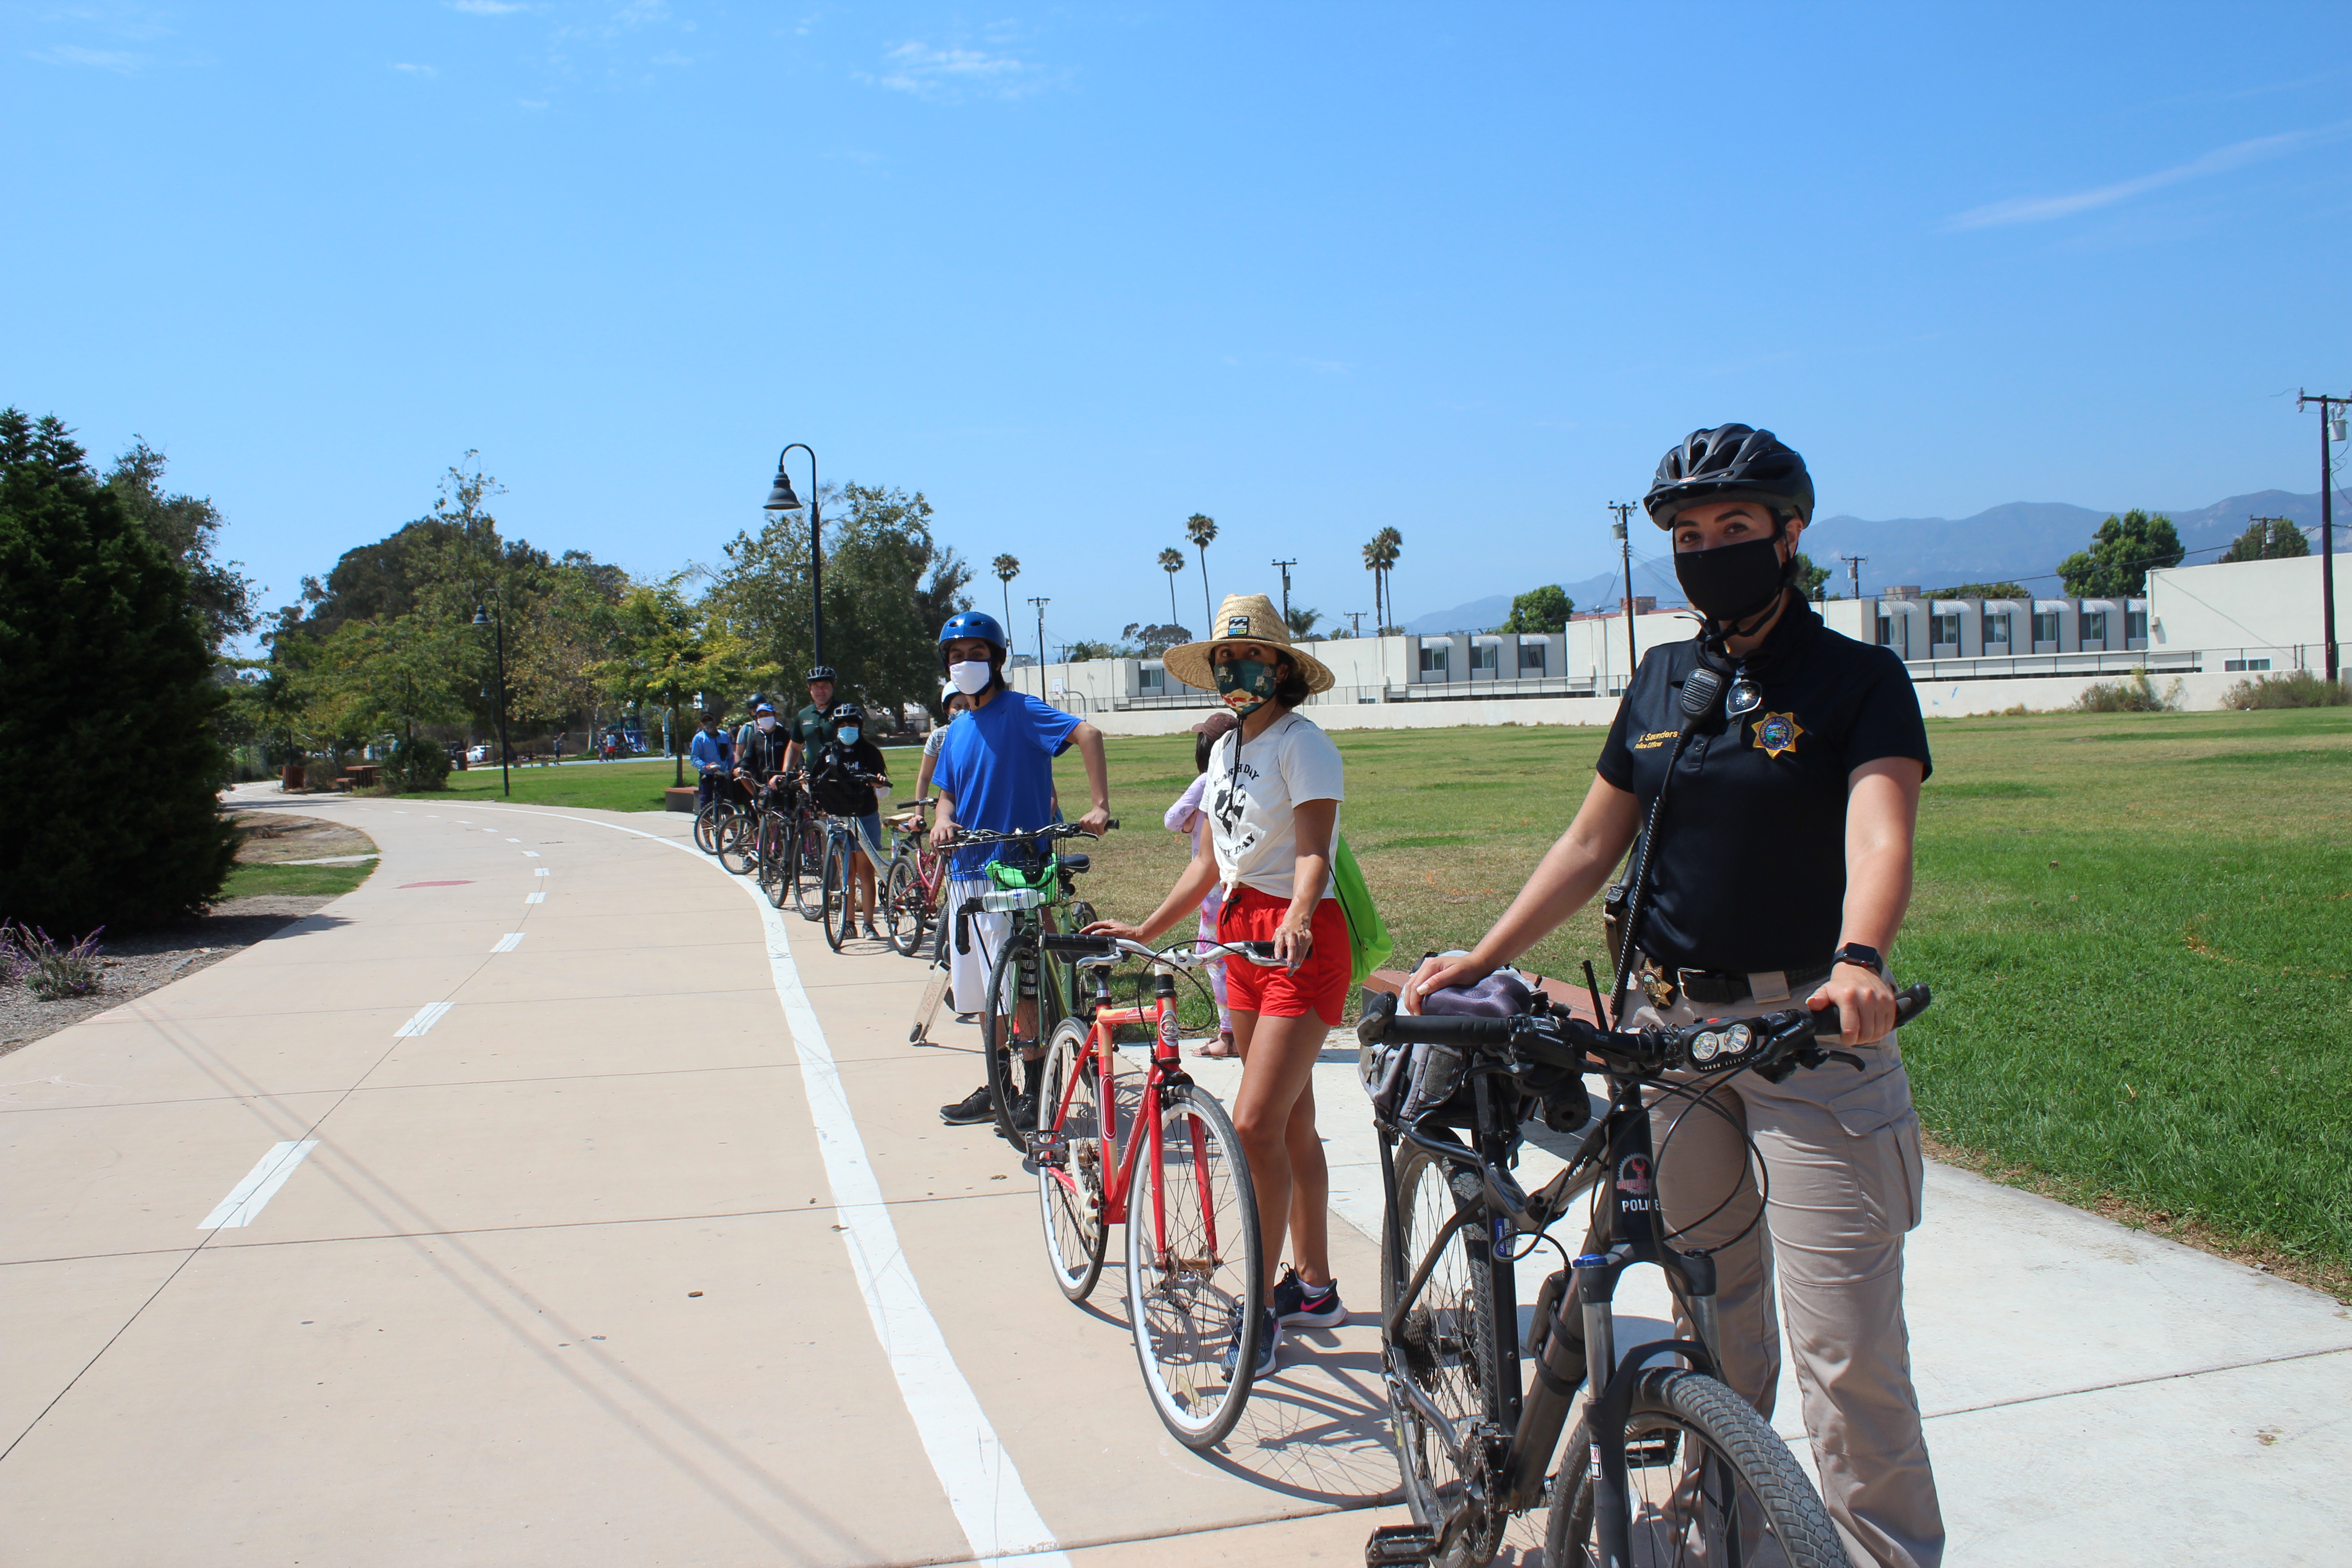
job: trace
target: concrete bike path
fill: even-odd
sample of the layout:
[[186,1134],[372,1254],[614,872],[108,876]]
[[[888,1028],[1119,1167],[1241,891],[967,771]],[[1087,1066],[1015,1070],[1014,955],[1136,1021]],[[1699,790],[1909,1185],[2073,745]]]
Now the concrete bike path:
[[[0,1329],[10,1374],[0,1387],[0,1562],[929,1563],[1037,1546],[1033,1563],[1354,1559],[1396,1478],[1379,1427],[1373,1330],[1317,1333],[1261,1392],[1225,1452],[1202,1458],[1166,1438],[1139,1387],[1115,1268],[1085,1310],[1065,1302],[1042,1268],[1034,1186],[992,1138],[940,1125],[934,1109],[977,1081],[970,1048],[907,1046],[920,969],[869,943],[835,956],[796,916],[774,921],[708,859],[678,847],[684,818],[487,805],[303,799],[284,808],[348,818],[377,839],[383,861],[363,888],[241,955],[13,1054],[0,1078]],[[1341,1227],[1342,1277],[1375,1290],[1370,1244]]]

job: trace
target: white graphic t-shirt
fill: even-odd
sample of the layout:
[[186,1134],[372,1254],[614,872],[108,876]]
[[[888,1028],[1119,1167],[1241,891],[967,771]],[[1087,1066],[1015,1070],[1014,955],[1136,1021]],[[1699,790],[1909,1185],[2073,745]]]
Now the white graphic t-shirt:
[[[1320,728],[1294,711],[1278,718],[1264,733],[1244,742],[1237,730],[1213,747],[1202,804],[1213,826],[1212,837],[1223,884],[1228,889],[1245,886],[1283,900],[1293,899],[1297,847],[1293,811],[1298,803],[1318,800],[1344,801],[1343,763],[1336,745]],[[1320,897],[1332,897],[1328,882]]]

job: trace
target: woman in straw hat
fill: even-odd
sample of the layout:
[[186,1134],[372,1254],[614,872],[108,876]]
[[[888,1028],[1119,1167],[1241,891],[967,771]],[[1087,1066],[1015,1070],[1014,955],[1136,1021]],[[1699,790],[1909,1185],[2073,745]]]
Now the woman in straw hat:
[[[1272,1370],[1281,1326],[1330,1327],[1346,1319],[1328,1258],[1328,1172],[1316,1123],[1310,1073],[1326,1036],[1341,1023],[1352,969],[1349,931],[1332,890],[1331,847],[1343,791],[1342,759],[1328,735],[1294,710],[1310,694],[1329,689],[1335,678],[1318,660],[1297,648],[1267,595],[1226,597],[1208,639],[1171,648],[1163,658],[1168,672],[1191,688],[1215,689],[1240,724],[1211,752],[1202,799],[1211,829],[1184,873],[1156,910],[1139,924],[1097,921],[1092,931],[1151,942],[1196,909],[1213,884],[1225,889],[1217,929],[1222,942],[1269,941],[1286,968],[1227,965],[1227,998],[1244,1074],[1232,1110],[1255,1188],[1270,1290],[1268,1318],[1260,1333],[1259,1374]],[[1278,1282],[1271,1279],[1287,1231],[1295,1268]]]

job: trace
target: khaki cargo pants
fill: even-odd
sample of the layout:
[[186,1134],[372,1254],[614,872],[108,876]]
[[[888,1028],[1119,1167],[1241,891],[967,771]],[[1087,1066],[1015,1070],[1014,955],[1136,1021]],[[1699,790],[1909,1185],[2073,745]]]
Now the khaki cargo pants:
[[[1912,1378],[1902,1297],[1904,1236],[1920,1221],[1922,1177],[1917,1117],[1895,1038],[1853,1051],[1867,1063],[1863,1073],[1840,1061],[1794,1071],[1778,1086],[1743,1072],[1712,1095],[1730,1119],[1663,1097],[1651,1112],[1663,1213],[1678,1248],[1722,1247],[1765,1211],[1763,1223],[1717,1254],[1720,1348],[1724,1380],[1769,1419],[1780,1369],[1780,1331],[1769,1272],[1776,1268],[1790,1346],[1824,1500],[1854,1563],[1893,1568],[1937,1568],[1946,1539]],[[1813,987],[1789,1001],[1696,1008],[1679,997],[1664,1010],[1643,1001],[1627,1024],[1681,1026],[1706,1016],[1748,1016],[1797,1005]],[[1768,1198],[1762,1198],[1743,1135],[1753,1142]],[[1678,1311],[1678,1333],[1694,1335],[1688,1318]]]

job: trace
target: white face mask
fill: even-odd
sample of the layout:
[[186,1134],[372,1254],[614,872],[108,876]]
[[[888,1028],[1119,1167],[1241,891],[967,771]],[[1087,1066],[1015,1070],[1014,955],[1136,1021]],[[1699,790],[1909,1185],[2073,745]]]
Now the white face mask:
[[756,721],[757,729],[764,732],[773,731],[777,721],[772,716],[761,716]]
[[976,695],[988,686],[992,676],[991,665],[983,661],[971,661],[950,665],[947,674],[959,690],[968,695]]

